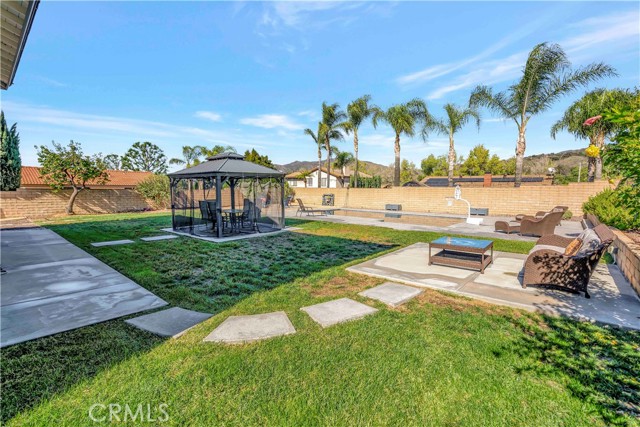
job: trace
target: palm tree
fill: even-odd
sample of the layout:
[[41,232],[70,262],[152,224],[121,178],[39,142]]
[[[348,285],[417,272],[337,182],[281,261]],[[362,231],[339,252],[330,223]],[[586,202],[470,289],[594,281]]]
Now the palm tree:
[[338,102],[330,105],[323,101],[322,108],[322,123],[324,126],[324,144],[327,151],[327,177],[328,175],[327,186],[329,187],[330,174],[331,170],[331,157],[332,151],[331,140],[342,140],[344,137],[340,129],[344,128],[345,124],[343,122],[346,118],[346,114],[340,110]]
[[224,145],[216,145],[210,149],[207,148],[201,145],[200,149],[202,154],[205,158],[209,158],[222,153],[226,152],[237,153],[236,149],[230,145],[222,146]]
[[524,68],[522,78],[503,92],[493,93],[491,88],[484,86],[477,86],[471,95],[470,106],[485,106],[502,117],[514,120],[518,128],[518,138],[516,146],[516,169],[515,186],[519,187],[522,181],[523,163],[526,146],[526,128],[532,116],[539,114],[548,109],[562,96],[603,77],[616,75],[615,70],[611,67],[603,63],[592,64],[575,70],[571,70],[571,65],[563,49],[557,44],[540,43],[530,53]]
[[377,106],[368,104],[371,100],[371,95],[364,95],[347,105],[347,120],[344,125],[344,128],[347,134],[353,131],[353,138],[355,158],[355,167],[354,174],[355,178],[354,182],[354,186],[357,187],[358,183],[357,179],[358,175],[358,129],[365,120],[380,110]]
[[476,108],[471,107],[464,109],[452,104],[446,104],[444,108],[447,114],[446,119],[434,119],[428,120],[423,130],[423,136],[426,138],[428,130],[433,130],[440,134],[448,135],[449,139],[448,170],[448,178],[449,186],[453,186],[453,180],[454,168],[456,160],[456,154],[454,144],[454,134],[467,124],[470,119],[474,119],[479,130],[480,126],[480,115]]
[[200,163],[200,158],[202,155],[202,147],[198,146],[190,147],[192,146],[182,146],[182,159],[178,158],[173,158],[169,160],[169,164],[183,165],[187,168],[194,166]]
[[[315,133],[310,129],[308,128],[304,130],[304,133],[312,137],[313,140],[317,147],[318,161],[318,188],[321,188],[321,173],[322,155],[322,151],[324,140],[325,127],[323,123],[319,121],[317,133]],[[329,183],[329,180],[326,181]]]
[[429,121],[429,115],[426,104],[423,100],[417,98],[405,103],[392,106],[386,111],[379,110],[374,113],[373,118],[373,124],[376,129],[379,121],[385,122],[391,126],[395,133],[395,143],[394,186],[400,186],[400,138],[402,134],[412,137],[415,135],[415,127],[418,122],[425,123]]
[[589,158],[589,169],[588,180],[601,179],[602,175],[602,151],[605,147],[605,139],[610,137],[619,130],[619,125],[605,120],[598,120],[590,126],[584,126],[584,122],[591,117],[597,116],[608,110],[630,103],[634,96],[630,90],[614,89],[610,90],[604,89],[597,89],[587,93],[568,108],[561,119],[554,124],[551,129],[551,135],[554,140],[559,131],[566,130],[579,139],[588,139],[590,144],[598,148],[598,156]]
[[303,170],[298,173],[298,178],[304,181],[305,189],[307,186],[307,178],[312,175],[312,172],[309,170]]
[[353,163],[355,158],[351,153],[347,152],[339,152],[336,156],[333,166],[337,169],[340,169],[341,173],[341,184],[344,188],[344,183],[345,169],[349,164]]

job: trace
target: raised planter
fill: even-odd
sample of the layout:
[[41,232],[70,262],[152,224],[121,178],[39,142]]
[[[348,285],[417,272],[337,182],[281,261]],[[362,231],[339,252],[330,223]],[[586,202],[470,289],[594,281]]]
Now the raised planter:
[[617,249],[615,256],[616,263],[625,277],[639,296],[640,296],[640,245],[627,236],[623,232],[616,230],[612,230],[616,236],[614,241],[614,245]]

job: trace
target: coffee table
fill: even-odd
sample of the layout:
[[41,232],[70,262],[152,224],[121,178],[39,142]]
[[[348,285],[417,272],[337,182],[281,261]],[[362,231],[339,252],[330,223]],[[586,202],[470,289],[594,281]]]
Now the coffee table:
[[[435,264],[474,269],[479,269],[481,273],[484,273],[485,268],[491,264],[493,260],[493,241],[453,237],[441,237],[429,243],[429,265]],[[438,249],[442,250],[432,255],[431,248]]]

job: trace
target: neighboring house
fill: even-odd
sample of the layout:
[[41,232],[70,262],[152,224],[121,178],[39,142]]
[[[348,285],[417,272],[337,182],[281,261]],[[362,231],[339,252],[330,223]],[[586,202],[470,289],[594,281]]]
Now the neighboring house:
[[[297,187],[318,188],[318,179],[321,178],[321,188],[335,188],[348,187],[351,174],[354,172],[349,168],[345,168],[343,178],[341,171],[332,169],[329,179],[329,186],[327,186],[327,170],[324,168],[321,169],[320,176],[318,176],[318,167],[310,170],[310,174],[306,178],[300,177],[301,171],[291,173],[285,176],[288,184],[292,187]],[[361,172],[359,172],[360,177],[369,178],[371,175]]]
[[[142,180],[154,174],[150,172],[111,170],[107,170],[109,177],[109,181],[101,185],[91,185],[89,182],[88,188],[95,189],[134,189]],[[23,166],[21,178],[21,188],[34,188],[38,189],[49,188],[41,176],[39,167]]]

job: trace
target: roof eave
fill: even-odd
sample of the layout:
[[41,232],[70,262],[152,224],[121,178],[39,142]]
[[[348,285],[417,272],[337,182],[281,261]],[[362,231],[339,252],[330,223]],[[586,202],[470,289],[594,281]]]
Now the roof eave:
[[5,90],[12,85],[14,80],[21,57],[37,10],[40,2],[40,0],[29,0],[22,26],[22,34],[21,32],[19,43],[17,47],[11,67],[10,73],[6,81],[0,78],[0,88]]

